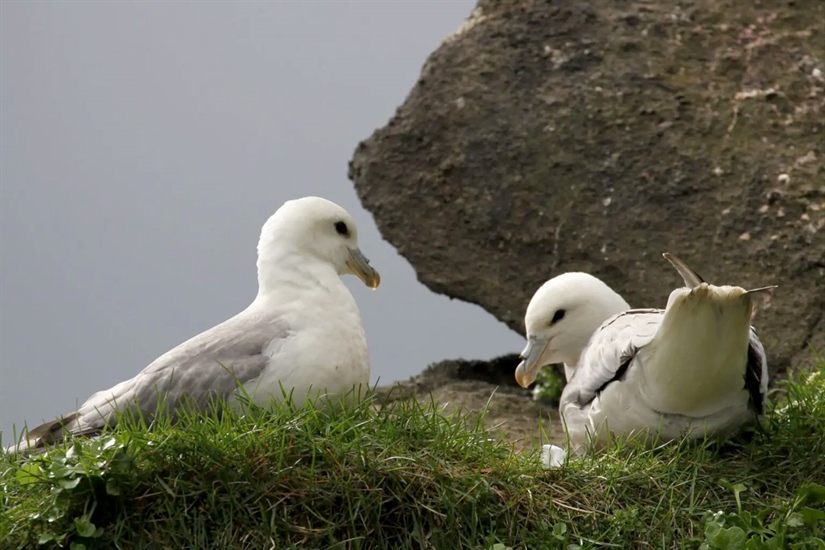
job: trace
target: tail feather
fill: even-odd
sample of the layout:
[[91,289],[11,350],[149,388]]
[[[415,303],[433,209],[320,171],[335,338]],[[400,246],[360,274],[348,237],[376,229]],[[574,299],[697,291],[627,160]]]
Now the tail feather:
[[10,446],[5,449],[7,453],[28,455],[46,452],[50,446],[62,441],[69,435],[73,435],[72,431],[67,426],[77,420],[79,414],[75,412],[52,421],[44,423],[25,433],[23,438],[19,443]]

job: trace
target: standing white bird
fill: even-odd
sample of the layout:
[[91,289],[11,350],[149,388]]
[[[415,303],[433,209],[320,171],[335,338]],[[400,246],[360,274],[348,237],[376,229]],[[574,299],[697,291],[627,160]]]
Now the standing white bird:
[[528,342],[514,376],[523,388],[531,384],[542,366],[563,361],[568,382],[560,398],[560,411],[572,451],[579,453],[601,447],[613,436],[644,436],[650,444],[682,438],[724,437],[757,420],[764,411],[768,380],[767,361],[762,344],[750,324],[753,294],[771,287],[748,291],[740,287],[710,285],[674,255],[663,254],[684,279],[686,287],[672,291],[665,309],[631,309],[624,299],[599,279],[584,273],[565,273],[546,282],[531,299],[525,318]]
[[258,294],[249,306],[239,314],[181,344],[159,357],[133,378],[91,396],[76,412],[32,429],[21,443],[6,450],[29,452],[39,450],[70,435],[91,436],[117,424],[116,412],[131,412],[152,419],[161,402],[173,419],[183,405],[203,410],[216,398],[237,406],[242,395],[258,406],[265,406],[289,393],[298,404],[306,399],[357,399],[369,386],[370,365],[366,337],[356,302],[339,276],[353,273],[375,290],[381,278],[358,247],[356,226],[348,211],[323,198],[307,197],[285,202],[263,225],[258,246]]

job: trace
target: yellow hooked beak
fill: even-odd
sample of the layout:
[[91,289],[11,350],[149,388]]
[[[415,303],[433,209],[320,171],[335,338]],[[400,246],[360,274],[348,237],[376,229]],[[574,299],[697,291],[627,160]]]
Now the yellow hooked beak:
[[516,381],[521,387],[526,388],[534,382],[541,367],[543,367],[540,360],[550,340],[531,336],[528,340],[527,345],[520,355],[522,361],[517,367],[515,374]]
[[349,257],[346,262],[347,265],[353,272],[357,276],[368,286],[374,290],[380,285],[380,274],[373,267],[369,265],[369,261],[358,248],[353,249],[349,249]]

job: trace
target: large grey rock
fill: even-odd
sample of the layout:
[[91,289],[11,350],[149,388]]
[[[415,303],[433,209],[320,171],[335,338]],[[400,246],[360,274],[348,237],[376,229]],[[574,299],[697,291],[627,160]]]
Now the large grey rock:
[[818,0],[743,2],[736,0],[658,1],[652,2],[557,0],[549,1],[482,0],[473,15],[428,58],[417,83],[390,123],[359,145],[350,166],[350,176],[364,205],[372,212],[382,233],[413,265],[421,281],[435,291],[480,305],[523,334],[523,314],[530,296],[544,280],[563,271],[584,270],[600,276],[636,306],[662,306],[680,280],[660,254],[665,251],[677,253],[709,281],[747,286],[781,285],[755,320],[775,369],[811,357],[808,342],[825,352],[825,52],[825,2]]

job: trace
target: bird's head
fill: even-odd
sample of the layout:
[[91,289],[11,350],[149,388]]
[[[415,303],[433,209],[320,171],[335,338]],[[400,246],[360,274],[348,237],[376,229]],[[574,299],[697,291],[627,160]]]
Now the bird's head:
[[355,221],[345,209],[330,201],[319,197],[306,197],[285,202],[263,225],[258,247],[258,263],[259,277],[264,285],[267,272],[275,270],[285,261],[318,262],[331,265],[339,275],[350,274],[357,275],[369,288],[376,289],[380,283],[380,275],[371,265],[358,246],[358,235]]
[[557,276],[543,284],[534,295],[527,308],[525,322],[528,344],[521,354],[522,360],[515,372],[516,381],[525,388],[534,382],[540,369],[544,366],[564,362],[568,380],[591,336],[609,317],[630,308],[624,299],[598,278],[582,272],[570,272]]

